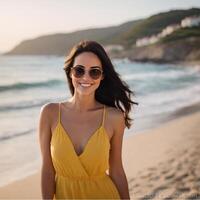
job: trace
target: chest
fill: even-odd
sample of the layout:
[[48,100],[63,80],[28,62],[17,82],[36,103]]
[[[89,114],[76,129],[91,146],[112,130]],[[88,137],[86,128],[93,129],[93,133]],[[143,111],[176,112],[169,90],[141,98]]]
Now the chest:
[[107,119],[106,117],[103,124],[103,116],[98,114],[95,115],[79,116],[73,114],[69,115],[62,114],[61,117],[60,121],[60,125],[62,128],[62,133],[65,134],[68,139],[73,146],[75,151],[76,151],[77,156],[84,152],[84,150],[89,142],[92,140],[94,141],[94,138],[97,137],[98,132],[103,128],[105,131],[105,133],[109,140],[109,142],[113,134],[112,126],[109,124]]

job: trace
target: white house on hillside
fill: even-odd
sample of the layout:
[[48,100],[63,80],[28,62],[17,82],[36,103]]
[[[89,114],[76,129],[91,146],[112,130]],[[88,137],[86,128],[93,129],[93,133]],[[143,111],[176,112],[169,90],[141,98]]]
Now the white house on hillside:
[[169,35],[175,31],[181,28],[187,27],[200,26],[200,16],[191,16],[193,17],[188,17],[184,18],[181,22],[181,24],[176,24],[170,25],[165,28],[159,33],[156,35],[155,35],[148,37],[140,38],[136,40],[136,44],[134,44],[138,47],[148,45],[155,43],[161,39],[162,38],[167,37],[165,36]]
[[160,39],[155,35],[154,35],[150,37],[146,37],[136,40],[136,46],[138,47],[152,44],[158,41]]
[[199,26],[200,24],[200,16],[191,16],[193,17],[188,17],[182,20],[181,23],[181,27],[188,27]]
[[159,35],[157,36],[164,37],[172,33],[178,29],[182,27],[178,24],[172,24],[174,25],[170,25],[163,29],[161,33],[157,34]]
[[113,44],[104,46],[105,50],[109,52],[112,51],[120,51],[124,49],[125,48],[121,45],[114,44],[112,45]]

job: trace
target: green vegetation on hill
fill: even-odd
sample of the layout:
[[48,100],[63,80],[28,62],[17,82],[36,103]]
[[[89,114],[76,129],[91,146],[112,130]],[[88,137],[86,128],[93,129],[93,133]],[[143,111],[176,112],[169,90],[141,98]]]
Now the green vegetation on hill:
[[124,44],[128,46],[129,46],[135,43],[137,39],[157,34],[162,31],[165,27],[169,25],[176,24],[180,23],[182,19],[183,19],[186,17],[196,15],[200,15],[200,9],[196,8],[191,8],[193,9],[183,10],[173,10],[168,12],[162,13],[157,14],[150,17],[145,20],[142,21],[132,28],[132,30],[126,33],[122,39],[124,40]]

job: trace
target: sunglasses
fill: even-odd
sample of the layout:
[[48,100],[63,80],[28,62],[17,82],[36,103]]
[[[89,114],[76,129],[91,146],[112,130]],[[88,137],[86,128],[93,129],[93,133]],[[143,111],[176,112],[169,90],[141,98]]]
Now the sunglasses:
[[[83,67],[85,66],[80,65],[76,65],[76,66],[71,68],[73,76],[77,78],[79,78],[83,77],[86,72],[85,68]],[[97,67],[91,67],[89,70],[89,75],[92,79],[96,80],[99,79],[103,72],[103,70],[101,68]]]

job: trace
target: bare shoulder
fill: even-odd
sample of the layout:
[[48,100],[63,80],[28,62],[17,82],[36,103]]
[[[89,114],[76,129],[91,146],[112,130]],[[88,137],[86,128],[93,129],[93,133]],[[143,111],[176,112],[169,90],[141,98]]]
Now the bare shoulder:
[[55,111],[58,107],[58,104],[60,103],[46,103],[48,104],[44,104],[41,108],[41,112],[48,113],[49,114]]
[[56,118],[55,120],[55,116],[59,115],[58,114],[58,111],[59,103],[48,103],[46,104],[45,104],[41,107],[40,112],[40,120],[41,120],[45,123],[49,124],[49,126],[52,126],[52,122],[54,125]]
[[111,124],[112,124],[114,130],[120,130],[118,129],[122,130],[125,129],[126,125],[125,127],[125,120],[124,113],[119,109],[112,107],[107,107],[108,119]]
[[40,110],[39,123],[39,131],[40,137],[43,137],[47,139],[43,139],[48,141],[50,138],[51,137],[53,128],[55,128],[57,121],[57,117],[54,115],[58,113],[58,109],[59,103],[47,103],[42,106]]
[[55,174],[54,168],[52,163],[50,150],[51,138],[51,126],[52,114],[56,108],[56,103],[50,103],[43,105],[40,110],[39,130],[39,140],[41,151],[43,164],[42,165],[44,171],[42,171],[42,173],[46,172],[50,173],[50,175],[54,176]]
[[119,109],[112,107],[107,107],[107,110],[108,114],[112,120],[117,121],[123,121],[124,119],[124,113]]
[[53,116],[55,113],[56,112],[58,112],[58,109],[59,103],[49,103],[45,104],[41,107],[40,112],[40,113],[49,117]]

